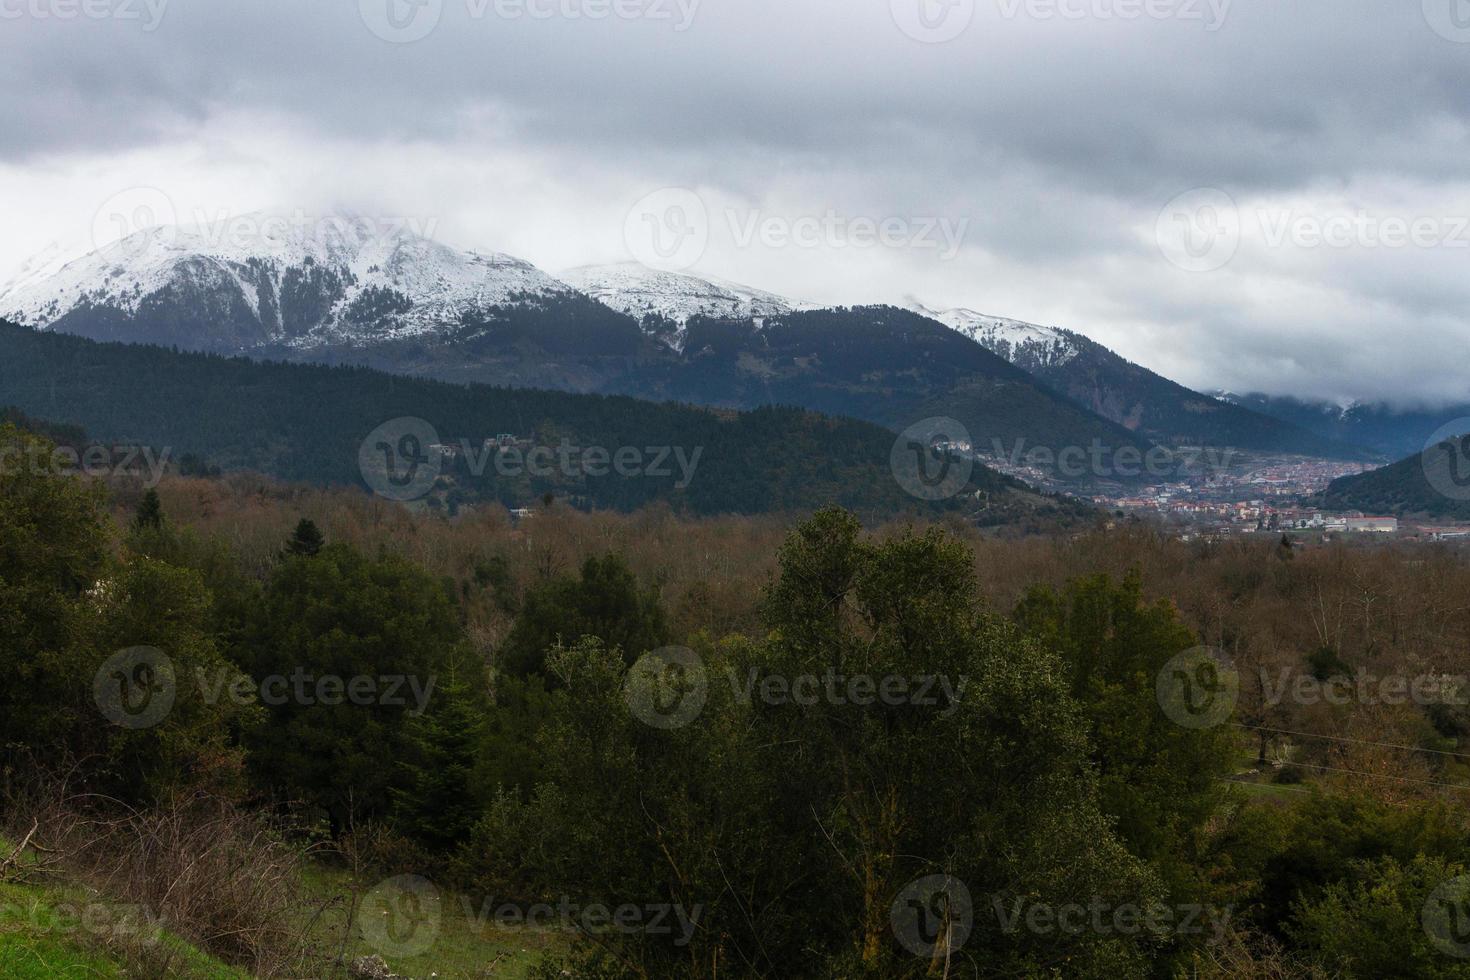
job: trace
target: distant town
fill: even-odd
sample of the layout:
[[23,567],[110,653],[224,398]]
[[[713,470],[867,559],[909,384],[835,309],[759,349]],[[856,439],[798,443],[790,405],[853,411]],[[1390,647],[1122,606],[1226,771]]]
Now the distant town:
[[1431,540],[1470,539],[1470,526],[1401,522],[1397,517],[1352,511],[1334,511],[1311,505],[1333,480],[1373,469],[1375,464],[1296,456],[1235,453],[1227,466],[1174,473],[1161,482],[1121,484],[1100,478],[1081,488],[1076,482],[1060,482],[1052,472],[990,455],[977,457],[986,465],[1049,492],[1067,493],[1087,499],[1104,509],[1126,515],[1151,515],[1177,527],[1181,536],[1298,532],[1326,537],[1337,535],[1379,535]]

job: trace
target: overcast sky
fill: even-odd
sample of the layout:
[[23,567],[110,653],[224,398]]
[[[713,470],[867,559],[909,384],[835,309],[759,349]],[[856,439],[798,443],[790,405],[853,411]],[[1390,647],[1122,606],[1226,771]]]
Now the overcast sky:
[[680,245],[654,254],[681,267],[825,304],[919,300],[1074,328],[1187,385],[1335,398],[1468,399],[1470,388],[1470,3],[1460,0],[805,0],[0,0],[0,282],[48,243],[85,241],[117,211],[160,200],[183,222],[263,208],[343,209],[419,222],[451,245],[516,254],[552,272],[570,265],[648,257],[650,234]]

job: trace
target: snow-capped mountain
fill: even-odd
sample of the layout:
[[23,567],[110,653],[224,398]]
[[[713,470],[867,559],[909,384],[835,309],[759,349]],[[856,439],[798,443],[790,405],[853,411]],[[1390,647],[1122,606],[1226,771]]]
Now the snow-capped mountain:
[[1335,457],[1352,454],[1352,450],[1296,425],[1229,401],[1194,392],[1126,359],[1084,335],[1058,327],[1048,327],[964,309],[934,310],[911,298],[906,301],[909,308],[964,335],[1097,414],[1162,444],[1224,446]]
[[300,347],[384,340],[432,333],[478,311],[569,292],[566,286],[529,264],[512,256],[459,251],[416,233],[401,224],[341,214],[312,220],[259,213],[237,217],[218,227],[159,226],[143,230],[56,268],[53,258],[38,260],[0,291],[0,316],[40,329],[56,328],[106,339],[139,340],[207,350],[245,350],[267,345]]
[[629,315],[643,324],[648,316],[667,322],[645,325],[646,330],[677,350],[682,349],[685,323],[693,317],[752,319],[785,314],[811,306],[772,293],[728,281],[652,269],[635,262],[582,266],[563,271],[558,276],[565,282],[610,308]]
[[910,296],[906,303],[913,311],[942,323],[969,337],[1005,359],[1028,371],[1060,367],[1077,357],[1086,339],[1061,328],[1040,326],[1022,321],[979,313],[965,308],[935,311]]

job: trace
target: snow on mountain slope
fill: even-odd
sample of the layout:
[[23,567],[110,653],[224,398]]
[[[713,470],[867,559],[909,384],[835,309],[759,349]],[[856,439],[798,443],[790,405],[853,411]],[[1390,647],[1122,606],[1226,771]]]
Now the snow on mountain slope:
[[1054,327],[1046,327],[1011,319],[983,314],[967,309],[933,310],[911,297],[906,302],[913,311],[944,324],[976,341],[994,353],[1027,370],[1045,367],[1059,367],[1074,359],[1080,352],[1085,339],[1069,331]]
[[678,329],[671,334],[659,333],[660,337],[676,349],[682,346],[684,325],[692,316],[712,317],[757,318],[784,314],[811,307],[772,293],[731,282],[657,270],[632,262],[583,266],[560,272],[560,279],[600,302],[641,322],[644,316],[651,314],[672,320]]
[[413,232],[401,223],[343,215],[309,219],[257,213],[238,217],[218,226],[149,228],[53,269],[46,261],[34,262],[0,292],[0,315],[42,330],[77,312],[133,319],[144,309],[188,301],[227,310],[249,325],[243,332],[257,342],[282,342],[300,346],[365,336],[377,339],[426,333],[458,320],[463,312],[505,304],[519,297],[568,292],[564,285],[524,261],[509,256],[458,251]]

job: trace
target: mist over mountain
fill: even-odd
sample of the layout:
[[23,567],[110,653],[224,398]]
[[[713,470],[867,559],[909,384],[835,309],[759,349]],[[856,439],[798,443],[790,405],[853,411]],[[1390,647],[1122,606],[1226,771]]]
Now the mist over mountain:
[[1364,454],[1348,440],[1313,432],[1292,421],[1280,419],[1188,389],[1122,357],[1102,345],[1074,331],[977,313],[969,309],[931,310],[911,298],[911,308],[964,334],[1093,412],[1162,445],[1232,446],[1256,450],[1348,459],[1362,458]]
[[1257,393],[1244,395],[1221,393],[1220,398],[1311,431],[1325,438],[1365,447],[1392,459],[1397,459],[1421,452],[1435,432],[1451,422],[1470,419],[1470,402],[1445,404],[1436,408],[1417,407],[1379,402],[1353,403],[1345,406],[1331,402]]

